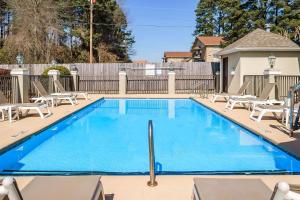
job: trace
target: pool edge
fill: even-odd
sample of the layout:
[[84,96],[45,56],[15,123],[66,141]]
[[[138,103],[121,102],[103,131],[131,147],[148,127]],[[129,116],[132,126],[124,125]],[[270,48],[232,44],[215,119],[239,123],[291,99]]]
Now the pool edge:
[[52,126],[57,123],[58,123],[63,120],[67,118],[76,113],[77,113],[91,105],[98,102],[98,101],[106,99],[104,97],[100,97],[86,105],[60,118],[52,122],[41,129],[40,129],[29,134],[23,138],[19,139],[8,145],[0,148],[0,154],[2,154],[12,148],[27,140],[36,135]]
[[225,115],[217,110],[213,108],[208,106],[194,98],[195,97],[192,97],[188,98],[199,104],[225,118],[242,127],[253,133],[257,136],[260,137],[266,141],[277,147],[286,153],[294,157],[299,160],[300,160],[300,156],[297,155],[288,150],[283,147],[278,143],[274,140],[261,134],[261,133],[255,130],[249,126],[240,122],[230,117]]

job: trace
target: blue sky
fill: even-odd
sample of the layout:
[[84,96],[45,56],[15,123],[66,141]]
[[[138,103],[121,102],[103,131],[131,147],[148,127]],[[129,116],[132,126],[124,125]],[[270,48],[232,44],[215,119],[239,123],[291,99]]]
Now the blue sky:
[[[122,6],[127,14],[129,23],[129,27],[133,32],[136,42],[134,46],[135,53],[132,57],[133,60],[145,59],[149,61],[161,61],[164,51],[189,51],[192,43],[194,39],[192,35],[195,25],[195,15],[194,11],[196,7],[198,0],[123,0]],[[160,26],[155,28],[151,25]]]

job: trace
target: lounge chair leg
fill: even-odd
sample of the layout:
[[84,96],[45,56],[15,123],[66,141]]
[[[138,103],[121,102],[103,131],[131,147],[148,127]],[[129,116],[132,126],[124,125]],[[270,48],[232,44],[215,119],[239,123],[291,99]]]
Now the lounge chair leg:
[[35,108],[38,113],[43,120],[45,117],[43,113],[41,112],[40,108]]
[[257,121],[256,120],[255,118],[254,115],[256,111],[253,109],[250,115],[250,119]]
[[228,109],[231,102],[231,100],[228,100],[225,106],[225,108],[227,108]]
[[234,110],[233,109],[236,103],[234,100],[232,103],[231,101],[231,105],[230,110]]
[[72,104],[70,105],[74,106],[74,103],[72,98],[68,98],[68,101]]
[[257,117],[256,121],[259,122],[260,122],[262,118],[266,112],[265,110],[262,110],[258,117]]
[[286,110],[285,113],[286,117],[285,115],[286,120],[285,118],[286,123],[286,127],[288,127],[289,119],[289,110]]
[[217,95],[213,95],[212,99],[211,100],[212,104],[213,103],[216,101],[217,97]]
[[8,114],[9,122],[12,123],[12,108],[10,106],[8,109]]

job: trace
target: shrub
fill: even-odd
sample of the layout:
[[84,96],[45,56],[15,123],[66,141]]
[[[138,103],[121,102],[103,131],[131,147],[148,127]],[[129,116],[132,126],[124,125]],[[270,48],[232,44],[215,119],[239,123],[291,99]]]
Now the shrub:
[[52,70],[56,70],[60,71],[60,75],[62,76],[66,76],[71,75],[69,69],[65,68],[67,67],[61,66],[50,66],[52,67],[48,67],[47,70],[46,68],[42,74],[44,76],[48,76],[48,71]]

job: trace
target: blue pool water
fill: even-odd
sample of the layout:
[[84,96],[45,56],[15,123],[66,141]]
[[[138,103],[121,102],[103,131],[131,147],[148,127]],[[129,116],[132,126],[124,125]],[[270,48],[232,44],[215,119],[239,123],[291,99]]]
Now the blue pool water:
[[157,173],[170,174],[251,173],[300,173],[300,161],[245,129],[194,101],[187,99],[102,99],[56,124],[0,155],[0,173],[25,174],[47,173],[51,174],[66,173],[133,174],[140,174],[147,173],[149,168],[147,126],[148,120],[153,120],[154,128],[154,139]]

